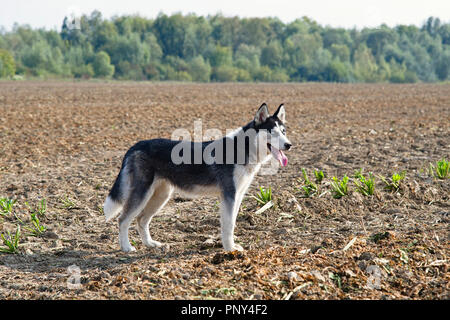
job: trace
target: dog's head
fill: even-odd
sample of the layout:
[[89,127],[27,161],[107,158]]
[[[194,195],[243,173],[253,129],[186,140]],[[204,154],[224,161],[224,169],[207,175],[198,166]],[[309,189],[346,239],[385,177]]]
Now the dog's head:
[[283,151],[289,150],[292,146],[292,145],[286,135],[286,128],[284,124],[285,120],[285,109],[282,103],[271,117],[269,113],[267,105],[263,103],[258,110],[255,116],[254,121],[255,129],[259,132],[265,132],[267,136],[266,138],[267,154],[271,153],[274,158],[279,162],[281,166],[286,166],[288,161],[286,156]]

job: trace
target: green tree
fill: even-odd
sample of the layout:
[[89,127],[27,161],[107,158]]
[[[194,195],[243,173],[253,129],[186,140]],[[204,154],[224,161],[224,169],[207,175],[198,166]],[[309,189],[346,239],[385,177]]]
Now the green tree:
[[118,33],[115,24],[109,21],[103,21],[103,22],[96,24],[91,36],[91,43],[95,50],[102,50],[106,45],[107,47],[109,42],[117,37]]
[[70,74],[77,78],[90,78],[94,76],[94,71],[92,65],[90,61],[93,55],[92,46],[89,45],[85,47],[75,46],[71,46],[65,55],[64,59],[66,64],[70,70]]
[[344,46],[348,48],[352,46],[352,40],[348,31],[344,29],[340,28],[335,28],[327,27],[323,29],[322,29],[320,33],[323,40],[323,47],[327,49],[330,49],[333,45]]
[[240,43],[239,39],[240,29],[242,28],[241,21],[238,17],[226,18],[221,15],[217,15],[210,18],[210,23],[212,28],[211,35],[217,45],[233,48],[234,51]]
[[368,48],[372,49],[372,53],[377,59],[382,55],[384,51],[384,47],[389,43],[393,42],[395,38],[393,32],[387,26],[383,26],[380,28],[374,29],[369,31],[365,37],[366,39],[365,41]]
[[238,47],[234,57],[234,62],[235,66],[242,70],[244,70],[248,72],[250,76],[250,80],[254,79],[260,67],[260,63],[261,49],[257,47],[244,44],[242,44]]
[[377,66],[375,59],[372,54],[368,47],[364,43],[358,47],[359,48],[355,51],[353,61],[354,59],[354,72],[356,79],[360,81],[375,82],[377,79],[378,64]]
[[[98,10],[75,19],[66,17],[59,32],[15,24],[11,31],[0,30],[0,49],[7,50],[12,58],[15,66],[13,73],[38,76],[91,77],[114,77],[119,79],[197,81],[310,81],[413,82],[418,81],[431,82],[448,80],[450,71],[450,23],[431,17],[420,27],[412,25],[400,25],[393,28],[383,25],[377,28],[351,29],[324,27],[306,16],[286,24],[276,18],[252,18],[226,17],[219,15],[203,17],[192,14],[159,15],[155,20],[135,15],[118,16],[106,20]],[[1,72],[11,74],[10,58],[7,62],[1,60]]]
[[[245,43],[249,45],[253,45],[259,47],[263,47],[267,43],[269,38],[271,38],[272,30],[271,31],[270,20],[267,18],[245,18],[240,21],[240,27],[238,33],[238,43]],[[235,42],[233,48],[238,47]]]
[[332,44],[329,49],[333,56],[333,58],[335,58],[342,62],[348,62],[350,59],[350,50],[346,45],[338,44]]
[[443,81],[449,78],[450,74],[450,49],[448,49],[440,55],[436,62],[435,71],[437,76],[440,81]]
[[14,59],[10,52],[4,49],[0,49],[0,78],[10,77],[14,75],[15,73],[16,68]]
[[189,72],[193,81],[204,82],[208,82],[210,81],[211,73],[211,67],[208,62],[204,60],[202,56],[197,56],[190,61],[189,66]]
[[210,40],[212,29],[207,20],[202,17],[188,16],[187,27],[185,31],[185,36],[183,44],[183,57],[188,60],[189,60],[196,56],[200,55],[204,55],[207,47]]
[[[28,73],[37,76],[44,76],[50,74],[58,75],[63,73],[64,65],[63,67],[64,59],[63,55],[61,51],[58,47],[52,47],[44,40],[40,39],[29,46],[25,46],[20,52],[20,58],[21,62],[26,69]],[[82,65],[86,62],[82,61]]]
[[336,82],[346,82],[350,81],[350,70],[349,65],[344,64],[344,63],[337,59],[333,59],[325,68],[323,74],[323,80],[325,81]]
[[95,77],[109,78],[110,77],[114,74],[115,67],[111,63],[109,55],[105,52],[101,51],[97,53],[96,52],[93,63],[92,65]]
[[287,71],[295,80],[305,80],[305,74],[310,73],[306,71],[308,67],[316,57],[316,53],[322,48],[322,40],[320,34],[316,33],[308,33],[300,32],[292,35],[285,40],[284,46],[286,54],[284,57],[283,65],[287,70]]
[[210,62],[212,67],[229,66],[232,64],[232,51],[231,47],[225,47],[218,45],[217,45],[209,57]]
[[261,58],[260,60],[262,65],[266,65],[270,67],[271,68],[277,68],[281,67],[283,56],[283,50],[279,42],[278,41],[274,41],[268,44],[269,45],[264,46],[261,52]]
[[212,76],[212,80],[220,82],[233,82],[237,80],[238,78],[239,73],[239,69],[236,68],[232,66],[226,65],[222,65],[213,69]]
[[180,14],[176,14],[169,17],[166,15],[162,14],[158,16],[153,25],[153,29],[160,42],[164,55],[170,55],[182,57],[183,53],[184,41],[186,37],[186,25],[184,17]]

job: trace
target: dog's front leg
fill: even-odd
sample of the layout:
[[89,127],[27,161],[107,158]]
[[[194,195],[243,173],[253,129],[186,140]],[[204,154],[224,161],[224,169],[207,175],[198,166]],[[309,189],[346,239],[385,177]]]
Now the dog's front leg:
[[239,245],[234,243],[234,231],[236,219],[237,211],[235,208],[236,203],[235,196],[231,197],[232,196],[225,196],[221,204],[221,232],[222,242],[223,246],[226,251],[233,251],[237,250],[239,251],[243,251],[243,248]]

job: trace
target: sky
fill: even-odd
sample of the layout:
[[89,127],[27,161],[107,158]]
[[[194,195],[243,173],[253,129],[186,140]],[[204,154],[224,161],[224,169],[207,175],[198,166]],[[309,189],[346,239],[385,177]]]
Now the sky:
[[299,0],[260,0],[256,1],[234,0],[217,1],[209,0],[77,0],[0,0],[0,23],[6,30],[10,30],[15,22],[22,24],[29,24],[32,28],[60,29],[64,16],[74,14],[88,14],[94,10],[99,10],[105,18],[110,18],[115,15],[138,14],[143,17],[154,18],[161,12],[169,15],[178,12],[184,14],[193,13],[204,16],[221,13],[225,16],[256,17],[277,17],[287,23],[304,16],[308,16],[322,25],[350,28],[376,27],[384,23],[391,27],[400,24],[408,24],[422,25],[429,16],[439,17],[442,22],[450,22],[450,0],[311,0],[307,1]]

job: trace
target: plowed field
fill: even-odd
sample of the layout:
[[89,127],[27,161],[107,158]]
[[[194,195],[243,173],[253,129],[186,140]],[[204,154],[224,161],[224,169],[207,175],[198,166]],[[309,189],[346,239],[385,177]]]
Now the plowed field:
[[[0,214],[0,234],[14,233],[20,227],[19,247],[16,253],[0,253],[0,299],[413,299],[450,299],[449,250],[450,179],[436,179],[429,171],[430,165],[443,158],[450,159],[450,85],[250,84],[193,84],[113,82],[0,82],[0,197],[16,200],[11,212]],[[287,113],[287,133],[295,148],[286,153],[290,163],[273,175],[258,174],[241,206],[235,233],[236,241],[246,249],[241,253],[225,253],[221,247],[217,199],[205,197],[193,200],[175,196],[152,222],[150,230],[154,239],[167,244],[161,249],[144,248],[133,223],[129,233],[138,251],[126,254],[119,251],[117,222],[105,223],[101,207],[119,171],[122,158],[128,148],[139,140],[161,137],[170,138],[174,129],[185,128],[193,132],[194,120],[202,119],[203,130],[216,128],[225,133],[250,121],[263,101],[272,112],[283,102]],[[372,171],[375,179],[375,194],[367,197],[356,191],[354,173],[360,168],[366,176]],[[305,197],[302,167],[314,182],[313,169],[323,170],[326,176],[315,194]],[[254,213],[262,206],[253,198],[262,186],[272,189],[274,207],[258,214]],[[350,177],[348,195],[335,200],[331,187],[332,177],[342,178],[345,174]],[[397,192],[385,190],[381,176],[388,177],[403,171],[405,175]],[[46,229],[42,232],[32,232],[32,212]]]

